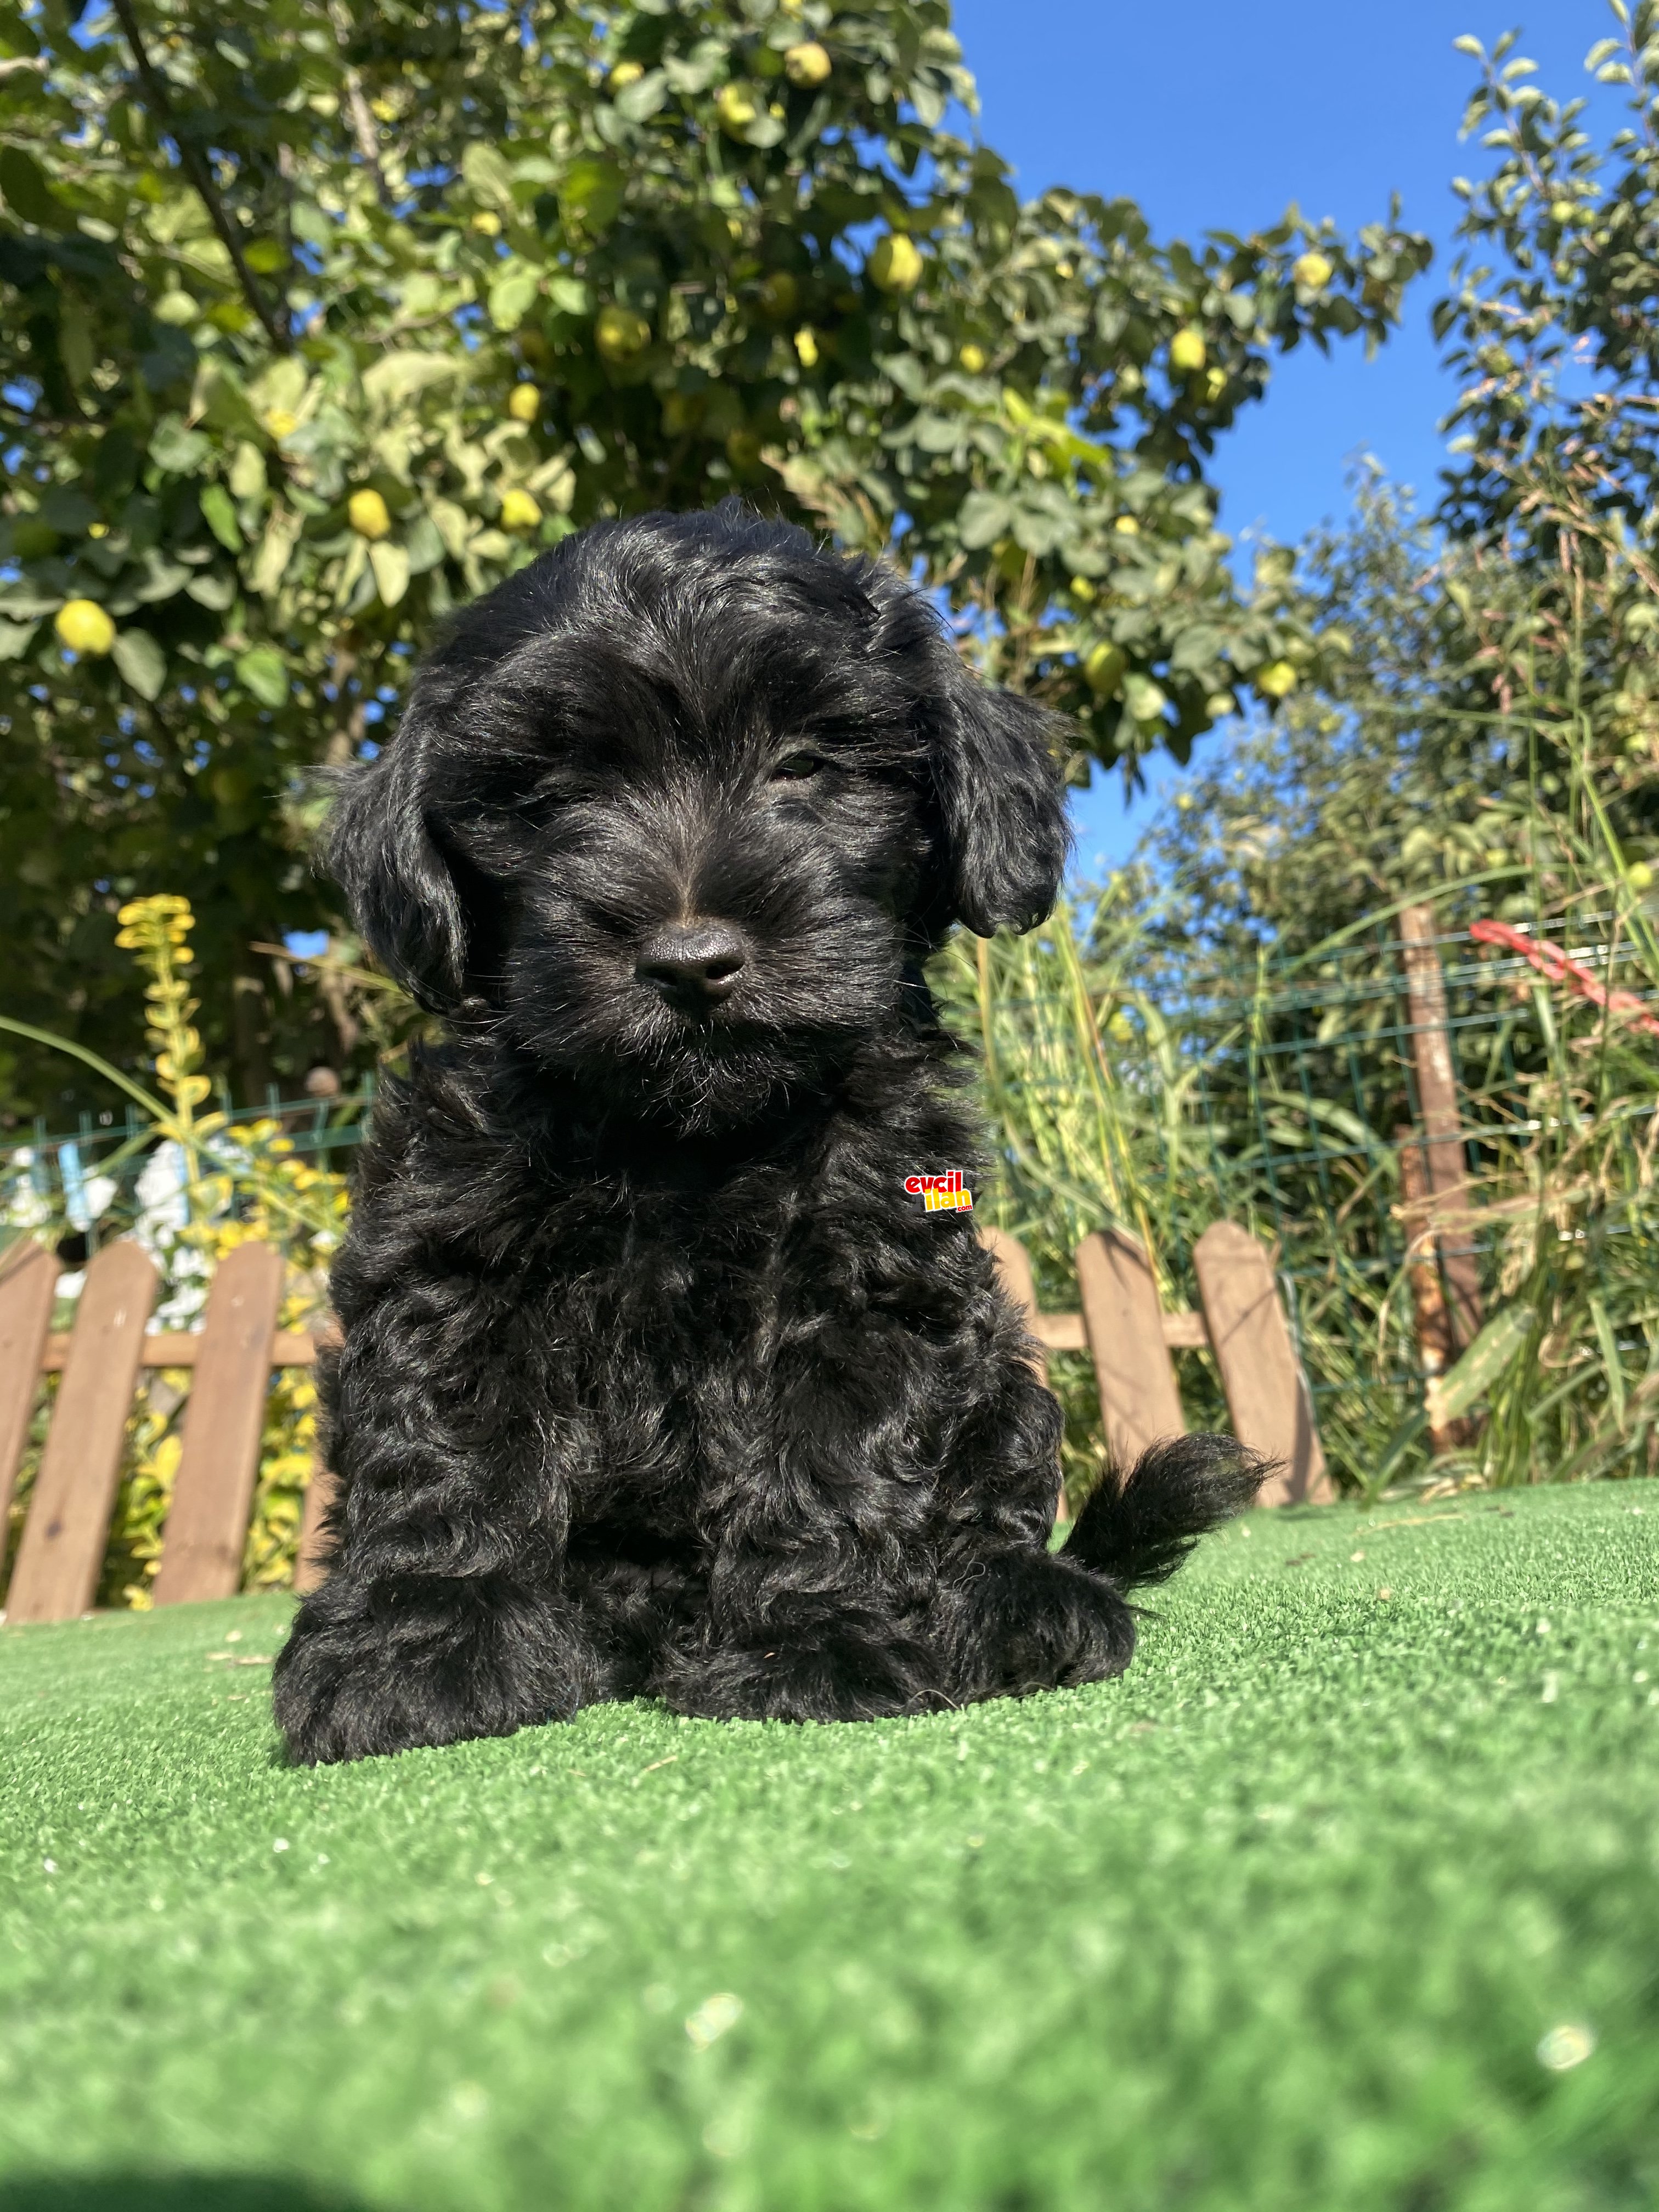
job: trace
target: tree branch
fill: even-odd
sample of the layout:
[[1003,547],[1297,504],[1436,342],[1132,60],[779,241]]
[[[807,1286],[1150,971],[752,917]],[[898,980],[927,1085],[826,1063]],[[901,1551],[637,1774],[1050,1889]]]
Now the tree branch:
[[[343,64],[347,108],[359,155],[369,173],[382,206],[390,213],[393,200],[380,162],[378,139],[373,118],[357,69],[348,61]],[[343,5],[331,5],[330,15],[343,57],[351,30],[349,14]]]
[[246,263],[239,232],[222,205],[206,158],[198,146],[180,130],[166,85],[153,66],[143,45],[131,0],[112,0],[113,9],[132,53],[144,99],[158,127],[174,142],[185,173],[204,206],[215,231],[228,252],[243,295],[276,351],[292,351],[292,338],[276,318]]

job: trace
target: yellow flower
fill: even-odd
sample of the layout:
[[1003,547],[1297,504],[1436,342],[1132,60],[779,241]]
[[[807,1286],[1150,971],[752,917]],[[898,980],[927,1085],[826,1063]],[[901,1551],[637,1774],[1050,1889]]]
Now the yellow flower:
[[536,420],[540,410],[541,395],[538,388],[534,383],[525,382],[516,385],[509,395],[507,404],[507,413],[514,421],[528,425]]
[[977,375],[982,373],[987,364],[987,356],[982,348],[972,342],[963,345],[959,350],[958,360],[963,368],[971,374]]
[[643,66],[639,61],[624,61],[617,64],[610,70],[606,86],[613,96],[641,78],[645,73]]
[[500,519],[502,527],[509,531],[522,532],[535,528],[542,520],[542,513],[537,501],[527,491],[512,488],[501,495]]
[[54,630],[62,647],[83,657],[101,657],[108,654],[116,639],[115,624],[102,607],[88,599],[73,599],[64,604],[54,618]]
[[288,410],[277,408],[270,410],[264,417],[265,427],[273,439],[280,441],[291,435],[299,426],[298,418]]
[[804,326],[796,332],[793,343],[798,359],[803,367],[810,369],[817,365],[819,358],[819,349],[816,336],[811,325]]
[[1310,250],[1299,257],[1292,264],[1292,276],[1297,284],[1304,290],[1316,294],[1327,286],[1334,272],[1332,262],[1323,254],[1316,250]]

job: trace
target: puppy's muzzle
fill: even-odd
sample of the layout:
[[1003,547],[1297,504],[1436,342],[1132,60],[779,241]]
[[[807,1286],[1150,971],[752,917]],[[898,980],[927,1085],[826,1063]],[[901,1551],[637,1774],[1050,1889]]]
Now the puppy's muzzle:
[[637,981],[656,988],[678,1010],[695,1014],[706,1012],[730,996],[746,963],[747,949],[741,935],[727,923],[697,920],[662,928],[642,947],[635,969]]

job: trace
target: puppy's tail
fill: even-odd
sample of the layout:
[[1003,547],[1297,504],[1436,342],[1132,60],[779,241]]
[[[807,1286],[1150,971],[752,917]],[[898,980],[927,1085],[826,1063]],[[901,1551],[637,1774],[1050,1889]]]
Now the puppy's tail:
[[1124,1477],[1109,1467],[1084,1506],[1065,1547],[1066,1558],[1109,1577],[1122,1589],[1164,1581],[1177,1570],[1199,1536],[1247,1508],[1275,1466],[1227,1437],[1203,1434],[1164,1440],[1145,1451]]

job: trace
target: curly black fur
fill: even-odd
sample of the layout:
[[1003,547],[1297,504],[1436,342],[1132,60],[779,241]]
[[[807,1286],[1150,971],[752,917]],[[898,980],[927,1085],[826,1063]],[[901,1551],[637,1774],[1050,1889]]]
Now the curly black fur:
[[1051,906],[1066,849],[1061,796],[1042,714],[974,683],[922,599],[877,566],[822,555],[805,536],[729,505],[713,514],[641,517],[573,537],[466,611],[424,667],[398,738],[344,785],[329,854],[374,951],[448,1028],[379,1105],[332,1289],[344,1341],[322,1378],[337,1493],[330,1578],[303,1603],[276,1672],[276,1714],[295,1760],[325,1761],[512,1730],[601,1700],[651,1693],[686,1714],[800,1719],[864,1718],[1112,1676],[1129,1662],[1135,1632],[1121,1588],[1170,1570],[1187,1538],[1242,1501],[1251,1485],[1234,1450],[1200,1440],[1165,1447],[1083,1517],[1070,1552],[1050,1557],[1060,1418],[967,1215],[925,1212],[904,1177],[974,1161],[920,966],[951,925],[1031,927]]

